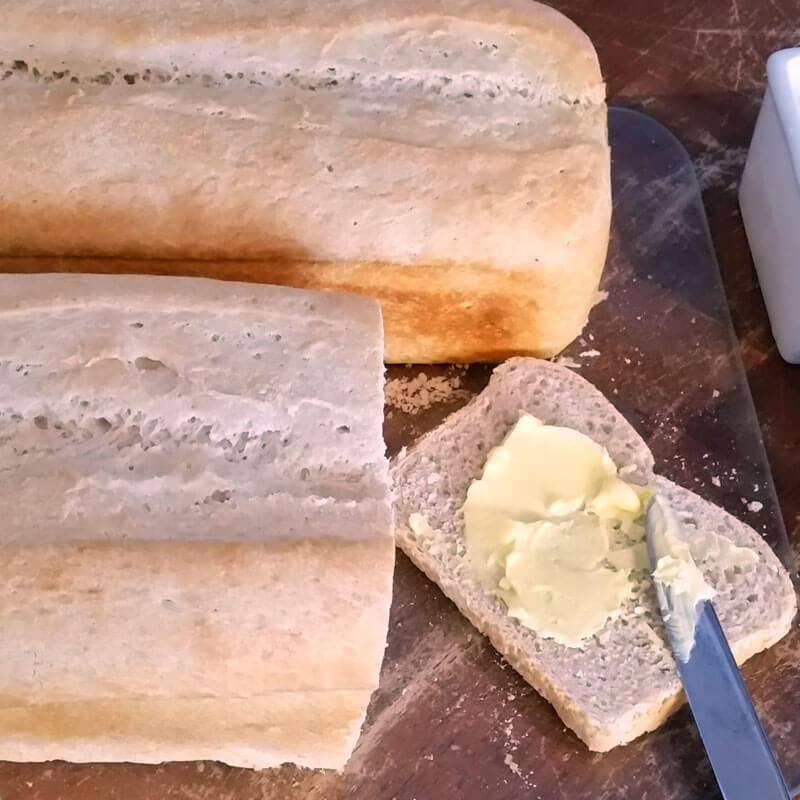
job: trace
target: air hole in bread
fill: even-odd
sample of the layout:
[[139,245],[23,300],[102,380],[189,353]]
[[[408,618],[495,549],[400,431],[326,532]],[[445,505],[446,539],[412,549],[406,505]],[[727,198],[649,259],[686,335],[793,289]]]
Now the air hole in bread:
[[158,360],[143,356],[135,358],[134,364],[138,370],[153,370],[166,368],[166,365],[162,362]]

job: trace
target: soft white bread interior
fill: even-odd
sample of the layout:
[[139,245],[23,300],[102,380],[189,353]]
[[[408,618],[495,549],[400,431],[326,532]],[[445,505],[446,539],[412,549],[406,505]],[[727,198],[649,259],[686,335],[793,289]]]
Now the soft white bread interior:
[[[0,175],[0,256],[162,260],[156,270],[345,290],[376,296],[383,304],[389,362],[497,359],[513,353],[553,354],[576,336],[595,301],[608,240],[611,205],[604,88],[595,52],[588,38],[561,14],[538,3],[458,0],[448,5],[412,0],[307,4],[297,2],[217,3],[179,0],[166,10],[151,3],[115,2],[112,13],[98,5],[50,0],[23,4],[1,0],[0,131],[13,157]],[[85,264],[39,261],[38,269],[88,269]],[[93,263],[97,271],[117,269],[111,261]]]
[[215,759],[242,766],[267,767],[289,761],[309,766],[342,767],[352,749],[378,676],[386,638],[394,553],[388,474],[382,435],[383,381],[381,321],[378,303],[365,297],[183,278],[65,275],[0,275],[0,511],[0,619],[5,645],[0,651],[0,760],[126,760]]
[[[771,645],[787,633],[798,605],[788,572],[758,533],[721,509],[654,473],[653,458],[644,441],[606,398],[587,381],[565,367],[534,359],[512,359],[496,369],[486,390],[395,459],[392,471],[395,487],[398,544],[445,593],[524,678],[552,704],[561,718],[592,750],[605,751],[658,727],[685,699],[656,604],[652,581],[646,569],[635,572],[635,589],[618,616],[576,650],[540,636],[508,615],[500,599],[484,590],[466,555],[461,510],[470,482],[480,476],[489,450],[501,441],[524,411],[549,423],[575,428],[605,446],[617,465],[634,470],[625,479],[651,485],[664,494],[683,521],[693,556],[716,593],[715,608],[738,663]],[[757,555],[744,565],[724,560],[729,541]],[[432,530],[413,531],[408,520],[411,513],[423,514]]]

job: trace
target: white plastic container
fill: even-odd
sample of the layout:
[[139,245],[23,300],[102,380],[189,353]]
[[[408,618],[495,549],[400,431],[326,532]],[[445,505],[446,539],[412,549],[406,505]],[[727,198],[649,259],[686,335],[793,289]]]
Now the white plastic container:
[[767,87],[756,124],[739,191],[739,201],[743,220],[777,347],[783,358],[792,363],[800,363],[800,47],[775,52],[767,60]]

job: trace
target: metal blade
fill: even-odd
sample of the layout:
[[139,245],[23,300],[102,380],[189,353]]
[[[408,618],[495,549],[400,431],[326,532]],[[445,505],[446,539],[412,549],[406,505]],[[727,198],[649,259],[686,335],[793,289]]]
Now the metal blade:
[[789,800],[789,792],[730,650],[711,602],[705,601],[695,629],[695,644],[688,662],[676,661],[695,721],[717,780],[725,800]]

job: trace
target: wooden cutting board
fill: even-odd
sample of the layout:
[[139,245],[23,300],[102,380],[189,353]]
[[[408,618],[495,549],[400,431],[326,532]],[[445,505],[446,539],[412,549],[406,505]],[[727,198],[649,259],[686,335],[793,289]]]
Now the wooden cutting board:
[[[205,762],[151,766],[0,763],[1,800],[123,800],[182,798],[189,800],[281,800],[359,798],[366,800],[465,800],[649,798],[713,798],[719,796],[688,711],[683,709],[658,731],[604,755],[592,753],[564,726],[547,702],[537,695],[404,556],[398,555],[388,646],[380,686],[372,701],[360,742],[345,774],[286,768],[258,773]],[[680,144],[660,124],[634,111],[610,110],[614,215],[611,244],[603,285],[608,297],[595,308],[583,336],[560,357],[603,390],[650,444],[659,471],[731,511],[761,532],[787,564],[790,552],[745,374],[741,363],[692,165]],[[491,366],[392,367],[388,371],[385,435],[391,454],[437,424],[487,384]],[[800,639],[795,629],[781,644],[751,660],[743,672],[788,781],[795,784],[800,777]]]

